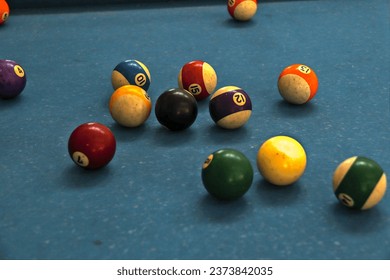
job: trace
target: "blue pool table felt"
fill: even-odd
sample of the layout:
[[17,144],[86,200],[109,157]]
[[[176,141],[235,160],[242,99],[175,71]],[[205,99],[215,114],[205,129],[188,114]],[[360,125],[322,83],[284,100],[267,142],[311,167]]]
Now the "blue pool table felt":
[[[357,1],[294,1],[260,2],[257,14],[249,23],[238,23],[229,17],[225,4],[211,5],[133,5],[109,7],[38,10],[16,10],[1,28],[0,59],[13,59],[23,66],[27,75],[27,87],[17,99],[0,101],[0,259],[390,259],[390,198],[387,194],[379,205],[368,211],[352,211],[338,203],[332,191],[332,174],[339,163],[348,157],[362,155],[375,159],[386,172],[390,172],[389,117],[389,2],[385,0]],[[108,101],[113,91],[110,79],[113,68],[121,61],[132,58],[144,62],[152,74],[152,83],[148,92],[154,103],[162,92],[177,85],[177,74],[184,63],[197,59],[209,62],[218,73],[218,88],[227,85],[241,86],[251,97],[253,106],[252,117],[243,128],[232,131],[217,128],[210,118],[207,101],[199,103],[199,116],[192,127],[182,132],[170,132],[157,122],[153,110],[147,122],[137,129],[126,129],[114,123],[108,111]],[[210,153],[221,148],[234,148],[244,153],[252,163],[255,173],[252,187],[243,198],[233,202],[221,202],[210,197],[201,183],[201,165]],[[298,182],[289,187],[275,187],[264,181],[256,168],[256,155],[261,143],[275,135],[290,135],[302,143],[308,155],[307,171]],[[68,138],[73,129],[83,122],[99,121],[111,128],[117,138],[117,152],[112,162],[105,168],[90,172],[77,167],[70,159],[67,149]],[[294,63],[307,64],[315,70],[319,79],[319,89],[316,97],[305,106],[291,106],[282,101],[276,86],[277,77],[283,68]]]

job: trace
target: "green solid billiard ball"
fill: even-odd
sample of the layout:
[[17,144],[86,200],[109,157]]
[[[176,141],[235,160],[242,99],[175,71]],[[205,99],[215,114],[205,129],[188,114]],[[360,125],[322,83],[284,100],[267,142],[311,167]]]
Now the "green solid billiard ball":
[[386,175],[380,166],[374,160],[364,157],[356,156],[347,159],[340,164],[336,169],[333,176],[333,189],[336,196],[341,203],[348,207],[358,209],[368,209],[376,205],[384,196],[386,189]]
[[238,151],[233,149],[220,149],[209,155],[203,164],[202,169],[202,179],[204,186],[209,193],[218,199],[227,200],[237,199],[245,194],[249,189],[253,180],[253,170],[250,162],[245,155]]

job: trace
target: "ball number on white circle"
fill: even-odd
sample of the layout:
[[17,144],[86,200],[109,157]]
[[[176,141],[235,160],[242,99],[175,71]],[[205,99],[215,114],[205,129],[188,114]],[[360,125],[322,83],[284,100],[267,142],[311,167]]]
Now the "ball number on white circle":
[[84,153],[77,151],[72,154],[72,159],[73,157],[74,162],[80,166],[85,167],[89,165],[89,160],[87,156]]
[[241,106],[245,105],[246,101],[246,98],[244,94],[240,92],[237,92],[233,94],[233,101],[236,105]]
[[188,89],[189,89],[190,92],[194,95],[199,95],[202,91],[202,89],[200,85],[195,83],[193,84],[191,84]]
[[209,166],[213,159],[214,155],[212,154],[210,154],[203,164],[202,168],[205,169]]
[[7,20],[9,14],[6,12],[2,15],[2,20],[5,21]]
[[230,7],[234,6],[235,2],[235,0],[229,0],[228,3],[229,7]]
[[340,193],[338,196],[338,199],[345,205],[349,207],[352,207],[354,204],[354,200],[348,195],[344,193]]
[[141,87],[146,84],[146,80],[147,82],[145,74],[141,73],[138,73],[135,77],[135,81],[136,85]]
[[15,65],[14,67],[14,71],[17,76],[21,78],[23,78],[25,74],[25,73],[23,69],[20,65]]
[[299,65],[297,69],[304,74],[309,74],[311,71],[310,67],[309,67],[305,65]]

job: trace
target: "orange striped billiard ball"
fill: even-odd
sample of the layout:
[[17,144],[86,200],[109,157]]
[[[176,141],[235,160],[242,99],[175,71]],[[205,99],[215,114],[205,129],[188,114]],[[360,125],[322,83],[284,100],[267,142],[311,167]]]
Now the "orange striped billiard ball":
[[179,88],[189,91],[195,98],[198,101],[205,99],[215,90],[217,83],[217,75],[215,71],[211,65],[206,62],[197,60],[186,63],[182,68],[179,73],[178,78],[178,82]]
[[116,122],[123,126],[128,127],[137,127],[141,125],[149,118],[151,111],[152,107],[151,100],[146,91],[139,87],[134,85],[126,85],[117,89],[112,95],[109,102],[109,110],[112,117]]
[[312,99],[316,94],[318,87],[318,80],[316,75],[313,69],[306,65],[300,64],[294,64],[287,67],[283,70],[279,76],[278,81],[278,89],[281,96],[288,102],[294,104],[302,104],[306,103]]
[[6,22],[9,16],[10,10],[8,5],[6,1],[4,0],[0,0],[0,25]]
[[227,5],[228,11],[232,18],[233,18],[239,21],[247,21],[251,19],[256,13],[257,9],[257,0],[227,0]]

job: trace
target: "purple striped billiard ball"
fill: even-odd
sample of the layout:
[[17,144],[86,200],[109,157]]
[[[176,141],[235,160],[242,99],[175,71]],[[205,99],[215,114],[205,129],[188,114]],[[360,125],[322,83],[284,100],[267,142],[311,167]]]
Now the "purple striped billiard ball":
[[251,115],[252,109],[252,104],[249,95],[245,91],[238,87],[234,86],[226,86],[216,91],[212,96],[209,103],[209,109],[210,115],[214,122],[219,126],[226,129],[236,129],[244,125],[249,119]]

